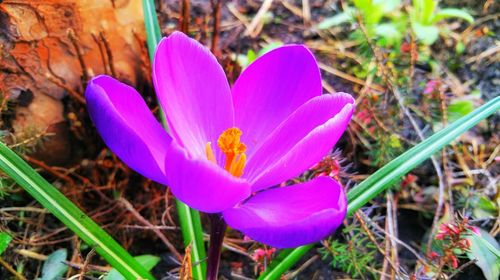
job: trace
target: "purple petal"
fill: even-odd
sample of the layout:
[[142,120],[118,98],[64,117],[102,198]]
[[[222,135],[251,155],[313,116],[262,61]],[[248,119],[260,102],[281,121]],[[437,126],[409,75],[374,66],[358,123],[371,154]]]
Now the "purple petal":
[[165,185],[164,165],[166,150],[172,140],[153,115],[142,98],[135,89],[108,76],[97,76],[90,81],[86,89],[85,96],[90,117],[94,123],[99,133],[108,147],[123,161],[134,170],[151,179]]
[[220,212],[232,207],[248,197],[251,189],[249,184],[246,180],[235,177],[225,170],[213,163],[203,159],[192,158],[185,150],[174,143],[168,153],[168,157],[166,161],[165,169],[168,170],[167,174],[168,182],[173,194],[180,200],[193,208],[204,212],[213,213]]
[[321,94],[322,90],[320,72],[315,59],[311,52],[306,47],[299,45],[288,45],[273,50],[259,58],[241,73],[232,90],[235,112],[235,125],[243,131],[242,140],[247,146],[247,156],[251,156],[254,151],[273,130],[294,111],[301,105],[310,99]]
[[348,93],[336,93],[319,96],[310,100],[298,109],[272,133],[249,160],[243,174],[252,184],[252,190],[255,191],[278,184],[299,175],[321,160],[333,147],[346,129],[354,108],[354,100]]
[[223,216],[228,225],[235,229],[239,230],[254,240],[279,248],[288,248],[295,247],[318,241],[326,237],[341,225],[346,213],[346,200],[344,192],[340,184],[328,177],[319,177],[309,182],[260,192],[241,205],[223,212]]
[[[162,39],[156,51],[153,70],[154,84],[162,106],[164,110],[174,138],[193,155],[199,158],[205,158],[205,146],[207,142],[216,143],[219,136],[224,130],[233,126],[233,108],[229,85],[222,68],[209,50],[196,41],[179,32],[175,32],[167,38]],[[221,159],[218,149],[213,149],[220,161]]]

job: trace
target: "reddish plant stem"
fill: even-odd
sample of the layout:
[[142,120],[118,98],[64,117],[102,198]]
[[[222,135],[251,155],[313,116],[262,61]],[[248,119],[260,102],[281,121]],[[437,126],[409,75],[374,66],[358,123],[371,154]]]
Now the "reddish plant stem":
[[207,280],[216,280],[219,268],[220,260],[222,249],[223,241],[227,225],[220,214],[209,214],[210,222],[210,241],[208,255]]
[[87,71],[87,67],[86,65],[83,57],[83,53],[80,47],[74,31],[73,29],[68,29],[67,31],[67,35],[75,49],[78,58],[82,71],[82,79],[84,87],[85,88],[87,83],[89,79],[89,75]]
[[183,33],[188,34],[189,30],[190,14],[190,0],[184,0],[182,1],[181,10],[181,14],[180,29]]
[[108,65],[112,75],[115,77],[117,77],[113,61],[113,55],[111,50],[110,45],[106,37],[105,36],[104,32],[100,31],[99,34],[100,38],[103,43],[104,47],[106,51],[106,54],[108,58]]
[[211,47],[211,52],[215,55],[217,56],[218,54],[219,31],[220,27],[221,13],[222,1],[220,0],[211,0],[211,5],[213,13],[213,29]]

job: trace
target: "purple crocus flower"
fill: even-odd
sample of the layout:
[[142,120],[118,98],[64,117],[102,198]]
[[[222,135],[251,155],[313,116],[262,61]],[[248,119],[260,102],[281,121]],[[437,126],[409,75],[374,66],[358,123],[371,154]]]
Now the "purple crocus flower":
[[311,52],[302,45],[289,45],[278,48],[262,56],[244,70],[231,89],[222,68],[212,54],[201,44],[178,31],[161,41],[156,51],[153,69],[154,85],[172,133],[167,133],[155,118],[141,97],[133,88],[107,76],[99,76],[90,81],[85,94],[91,118],[108,147],[122,160],[133,169],[152,180],[169,186],[176,197],[191,207],[207,213],[220,213],[229,226],[260,242],[279,248],[294,247],[317,241],[327,236],[341,224],[346,212],[346,197],[339,183],[328,177],[318,177],[308,182],[282,187],[275,186],[299,175],[319,161],[329,152],[346,129],[354,108],[354,99],[347,93],[323,94],[319,68]]

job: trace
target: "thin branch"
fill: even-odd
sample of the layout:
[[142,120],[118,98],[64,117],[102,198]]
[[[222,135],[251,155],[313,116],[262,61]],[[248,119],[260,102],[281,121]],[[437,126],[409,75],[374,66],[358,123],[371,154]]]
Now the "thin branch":
[[150,227],[155,233],[163,242],[168,248],[171,252],[176,257],[179,262],[182,262],[183,258],[182,256],[173,245],[162,232],[142,216],[133,206],[129,201],[122,197],[123,198],[119,198],[119,202],[121,202],[127,209],[131,213],[132,213],[137,220],[148,227]]

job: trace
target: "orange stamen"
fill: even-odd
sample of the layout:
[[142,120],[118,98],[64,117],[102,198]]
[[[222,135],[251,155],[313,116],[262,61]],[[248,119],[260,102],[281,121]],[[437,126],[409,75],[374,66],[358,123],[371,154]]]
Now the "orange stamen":
[[[241,139],[242,131],[235,127],[226,130],[220,135],[217,142],[219,147],[226,157],[226,160],[224,168],[234,176],[239,177],[243,174],[243,170],[246,163],[246,156],[244,153],[246,150],[246,145],[241,143]],[[207,157],[210,161],[208,150],[207,151]],[[211,149],[209,143],[206,145]],[[212,151],[212,157],[215,159]]]
[[235,176],[237,177],[241,177],[242,176],[244,167],[246,163],[246,156],[243,152],[239,157],[237,161],[233,162],[233,163],[230,168],[229,172]]
[[205,152],[208,160],[214,163],[216,163],[215,156],[211,147],[211,142],[208,142],[205,147]]

